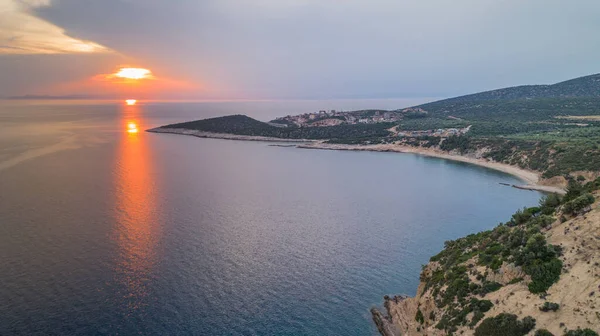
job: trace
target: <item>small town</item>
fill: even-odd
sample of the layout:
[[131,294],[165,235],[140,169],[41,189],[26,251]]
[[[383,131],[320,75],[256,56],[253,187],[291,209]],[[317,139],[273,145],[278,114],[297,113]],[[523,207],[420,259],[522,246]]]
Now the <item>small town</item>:
[[299,114],[299,115],[281,117],[271,121],[271,125],[282,127],[290,126],[305,127],[320,127],[333,126],[343,124],[373,124],[387,122],[395,122],[403,119],[408,114],[422,116],[427,116],[427,112],[420,108],[409,108],[405,109],[391,111],[381,110],[371,110],[353,111],[349,112],[332,110],[328,111],[322,110],[312,113]]
[[441,129],[429,130],[407,131],[399,131],[395,134],[400,137],[421,137],[426,136],[441,137],[443,138],[455,135],[462,135],[467,133],[470,130],[471,126],[470,124],[468,127],[462,128],[453,128]]
[[[390,111],[382,110],[341,111],[331,110],[330,111],[322,110],[312,113],[307,113],[296,115],[290,115],[272,120],[269,124],[279,127],[322,127],[335,126],[343,124],[351,125],[360,124],[371,124],[399,122],[405,119],[423,118],[428,116],[428,112],[420,108],[406,108],[406,109]],[[389,129],[395,136],[402,137],[446,137],[465,134],[470,130],[471,126],[463,128],[444,128],[425,130],[400,130],[400,126],[394,126]]]

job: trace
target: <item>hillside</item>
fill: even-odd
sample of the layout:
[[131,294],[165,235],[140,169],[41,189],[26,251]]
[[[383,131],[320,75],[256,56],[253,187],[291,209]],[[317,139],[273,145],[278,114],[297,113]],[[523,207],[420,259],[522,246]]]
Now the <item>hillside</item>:
[[446,242],[444,250],[432,258],[422,271],[420,284],[414,299],[401,296],[385,297],[385,315],[376,309],[372,310],[374,319],[383,335],[491,335],[514,336],[534,335],[599,335],[593,331],[600,330],[600,203],[595,201],[600,195],[600,178],[583,187],[572,181],[568,193],[561,199],[557,196],[549,196],[541,200],[539,207],[525,209],[516,213],[511,220],[489,231],[473,234],[455,241]]
[[252,135],[273,136],[277,136],[277,128],[266,123],[254,119],[244,115],[231,115],[229,116],[219,117],[167,125],[159,127],[162,128],[171,128],[195,130],[207,132],[222,133],[244,135]]
[[[525,85],[499,89],[452,98],[435,102],[432,104],[451,104],[465,102],[477,102],[493,100],[515,100],[526,99],[555,98],[600,97],[600,74],[594,74],[565,81],[550,85]],[[425,108],[430,104],[425,104],[421,107]]]
[[244,115],[232,115],[227,116],[161,126],[157,129],[177,129],[216,133],[250,136],[270,137],[284,139],[319,139],[324,140],[333,139],[344,140],[361,138],[359,139],[365,139],[385,137],[390,133],[386,130],[394,125],[387,123],[382,123],[375,125],[341,125],[326,127],[276,127],[264,122],[259,121]]

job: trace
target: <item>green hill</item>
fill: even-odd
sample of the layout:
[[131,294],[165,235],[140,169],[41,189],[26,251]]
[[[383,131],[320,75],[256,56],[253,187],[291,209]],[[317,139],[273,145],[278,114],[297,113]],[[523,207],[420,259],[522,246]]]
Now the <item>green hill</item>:
[[244,115],[232,115],[227,116],[194,121],[168,125],[158,128],[171,128],[193,130],[216,133],[223,133],[239,135],[272,137],[284,139],[324,139],[342,141],[366,141],[370,139],[378,139],[387,137],[390,133],[387,129],[393,126],[389,123],[381,123],[373,125],[342,125],[326,127],[276,127],[264,122],[259,121]]
[[[499,89],[457,97],[443,100],[432,103],[433,104],[448,104],[464,102],[486,101],[491,100],[511,100],[528,99],[553,98],[600,97],[600,74],[595,74],[565,81],[551,85],[526,85]],[[426,104],[422,106],[427,106],[431,104]]]
[[244,115],[232,115],[228,116],[212,118],[162,126],[161,128],[174,128],[194,130],[217,133],[223,133],[243,135],[250,135],[273,136],[277,136],[277,127],[268,124],[249,117]]

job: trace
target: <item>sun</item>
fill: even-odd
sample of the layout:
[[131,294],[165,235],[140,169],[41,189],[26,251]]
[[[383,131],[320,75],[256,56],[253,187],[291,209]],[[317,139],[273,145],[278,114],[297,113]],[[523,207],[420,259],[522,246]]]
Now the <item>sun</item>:
[[138,80],[141,79],[149,79],[153,78],[152,73],[150,70],[142,68],[120,68],[118,72],[114,74],[115,77],[122,78]]
[[132,105],[136,105],[137,101],[136,99],[129,99],[125,100],[126,104],[131,106]]

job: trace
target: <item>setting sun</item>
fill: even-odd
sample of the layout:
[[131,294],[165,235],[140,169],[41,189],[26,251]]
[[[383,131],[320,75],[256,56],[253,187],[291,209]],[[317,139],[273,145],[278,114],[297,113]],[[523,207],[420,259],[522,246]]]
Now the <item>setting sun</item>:
[[125,100],[126,104],[129,105],[134,105],[138,102],[137,101],[136,99],[129,99]]
[[147,69],[141,68],[121,68],[118,72],[113,75],[116,77],[130,79],[149,79],[153,77],[151,71]]

